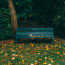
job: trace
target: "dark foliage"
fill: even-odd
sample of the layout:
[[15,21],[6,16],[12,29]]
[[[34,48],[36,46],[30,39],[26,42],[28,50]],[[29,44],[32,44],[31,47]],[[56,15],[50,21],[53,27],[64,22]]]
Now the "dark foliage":
[[[47,27],[45,28],[49,27],[53,27],[54,28],[54,32],[56,36],[63,37],[65,37],[65,2],[62,0],[13,0],[13,2],[15,6],[16,11],[18,20],[18,23],[19,27]],[[13,37],[14,35],[14,33],[13,33],[11,24],[10,19],[10,11],[8,5],[8,1],[6,0],[0,0],[0,39],[9,39]]]

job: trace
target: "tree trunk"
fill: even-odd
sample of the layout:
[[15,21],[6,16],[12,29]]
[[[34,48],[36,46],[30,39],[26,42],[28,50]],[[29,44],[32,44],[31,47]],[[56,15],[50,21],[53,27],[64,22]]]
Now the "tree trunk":
[[11,23],[15,34],[16,32],[16,28],[18,27],[17,20],[16,13],[13,2],[11,1],[13,0],[8,0],[10,10],[11,14]]

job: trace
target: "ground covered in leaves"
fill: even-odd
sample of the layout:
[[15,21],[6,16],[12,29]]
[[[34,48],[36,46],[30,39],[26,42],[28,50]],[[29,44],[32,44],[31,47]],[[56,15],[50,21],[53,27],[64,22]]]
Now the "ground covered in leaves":
[[59,41],[57,40],[56,39],[54,44],[48,43],[40,43],[42,42],[38,43],[25,43],[17,44],[13,42],[15,41],[11,40],[8,40],[4,41],[0,41],[0,65],[65,65],[65,41],[64,40],[60,41],[59,39]]

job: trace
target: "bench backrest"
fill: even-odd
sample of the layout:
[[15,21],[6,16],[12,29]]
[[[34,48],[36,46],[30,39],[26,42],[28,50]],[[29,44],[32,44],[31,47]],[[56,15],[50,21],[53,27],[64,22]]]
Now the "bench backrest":
[[53,28],[18,28],[17,27],[16,32],[53,32]]

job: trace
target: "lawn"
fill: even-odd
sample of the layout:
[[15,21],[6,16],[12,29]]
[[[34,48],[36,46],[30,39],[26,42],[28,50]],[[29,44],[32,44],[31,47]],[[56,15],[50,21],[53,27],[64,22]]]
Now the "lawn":
[[60,41],[61,40],[57,41],[56,39],[54,44],[48,43],[43,43],[45,42],[41,43],[42,42],[38,43],[31,43],[33,42],[29,43],[25,43],[17,44],[13,42],[15,41],[11,40],[8,40],[4,41],[0,41],[0,65],[65,65],[65,41],[64,40]]

